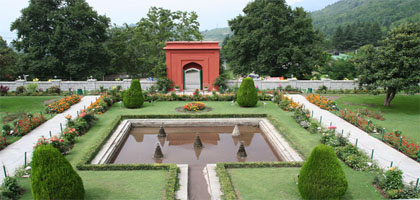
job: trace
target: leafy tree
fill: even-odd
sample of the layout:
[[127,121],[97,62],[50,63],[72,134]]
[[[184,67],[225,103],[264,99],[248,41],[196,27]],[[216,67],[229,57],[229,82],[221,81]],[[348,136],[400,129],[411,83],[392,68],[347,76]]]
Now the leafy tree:
[[[135,28],[126,24],[122,27],[117,27],[115,26],[107,30],[108,39],[105,43],[105,48],[108,53],[110,60],[108,71],[109,74],[116,74],[122,72],[132,75],[140,74],[145,73],[139,70],[139,59],[138,52],[133,51],[132,52],[133,48],[128,48],[139,44],[133,40],[133,31]],[[131,45],[128,43],[132,43],[135,42],[137,43]]]
[[369,88],[375,88],[380,87],[384,88],[387,94],[384,102],[384,106],[389,106],[397,93],[402,90],[419,92],[419,88],[418,83],[420,79],[420,23],[412,23],[408,24],[404,24],[396,28],[392,29],[388,37],[382,41],[383,46],[376,50],[371,44],[360,48],[355,58],[356,66],[359,76],[359,85],[362,86],[366,85]]
[[338,199],[344,195],[348,187],[348,183],[343,169],[332,147],[321,144],[314,148],[311,154],[303,165],[299,174],[298,185],[299,192],[304,199]]
[[13,80],[14,78],[20,71],[16,66],[16,64],[18,60],[18,54],[8,47],[7,43],[0,35],[0,80]]
[[262,75],[281,76],[288,76],[293,75],[299,78],[309,78],[313,68],[316,64],[320,64],[318,60],[322,53],[320,46],[322,39],[320,34],[312,29],[312,21],[309,15],[301,8],[297,8],[293,10],[287,5],[284,0],[273,1],[265,0],[256,0],[249,3],[243,10],[245,15],[241,15],[229,21],[229,26],[234,33],[227,43],[226,48],[227,53],[226,57],[234,73],[243,75],[252,72]]
[[322,66],[319,70],[321,74],[328,74],[329,79],[338,80],[342,80],[346,78],[349,79],[354,79],[356,76],[356,72],[354,64],[351,60],[341,59],[335,60],[331,59],[331,61],[326,65]]
[[84,0],[30,0],[29,6],[21,11],[21,16],[12,23],[11,30],[16,30],[19,38],[13,42],[17,49],[25,53],[22,64],[30,74],[40,78],[47,78],[53,76],[52,72],[57,76],[72,79],[83,79],[90,75],[100,76],[104,75],[103,68],[108,63],[106,51],[104,52],[103,43],[107,38],[105,33],[108,26],[109,20],[107,17],[98,15]]
[[164,49],[166,41],[185,41],[202,40],[202,36],[199,29],[198,15],[194,12],[185,12],[179,11],[173,12],[167,9],[151,7],[148,12],[147,17],[143,18],[133,27],[127,26],[120,28],[114,27],[109,31],[110,41],[106,43],[107,49],[110,53],[111,57],[111,68],[116,69],[121,68],[131,75],[143,77],[149,76],[162,77],[166,77],[166,58]]

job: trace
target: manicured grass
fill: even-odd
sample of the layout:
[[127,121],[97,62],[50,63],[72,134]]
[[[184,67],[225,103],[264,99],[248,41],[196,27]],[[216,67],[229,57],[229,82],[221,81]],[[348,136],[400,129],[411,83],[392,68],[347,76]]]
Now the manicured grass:
[[[167,172],[162,170],[136,170],[134,171],[79,171],[78,173],[82,178],[86,194],[84,199],[157,199],[155,200],[162,199],[162,194],[166,180],[165,176]],[[27,192],[25,192],[21,199],[32,199],[32,196],[30,192],[30,179],[19,178],[19,183]]]
[[[297,176],[300,172],[300,168],[246,168],[238,169],[227,169],[231,177],[232,184],[234,185],[236,192],[240,199],[301,199],[297,185]],[[349,185],[348,189],[343,199],[383,199],[379,192],[371,185],[374,174],[363,172],[356,172],[352,169],[342,164],[344,168]]]
[[[61,96],[1,96],[0,99],[0,115],[1,123],[3,123],[3,118],[7,115],[11,115],[26,112],[37,114],[41,111],[45,114],[45,106],[44,102],[49,100],[53,100],[61,98]],[[50,115],[44,115],[47,119]],[[5,113],[7,112],[8,114]]]
[[410,138],[414,141],[420,144],[420,95],[414,95],[410,96],[408,95],[398,94],[391,103],[390,107],[384,107],[383,104],[386,95],[379,95],[375,96],[371,95],[340,95],[340,98],[334,101],[338,104],[340,109],[348,108],[352,110],[353,112],[357,112],[357,109],[366,109],[381,113],[385,119],[384,121],[379,120],[370,118],[369,119],[373,121],[374,124],[378,124],[386,129],[387,132],[398,130],[402,131],[402,133]]

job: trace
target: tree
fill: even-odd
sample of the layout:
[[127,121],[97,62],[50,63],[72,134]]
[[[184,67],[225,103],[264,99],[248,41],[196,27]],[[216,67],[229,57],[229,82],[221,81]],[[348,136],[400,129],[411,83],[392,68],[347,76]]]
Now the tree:
[[340,199],[345,193],[348,187],[348,183],[343,169],[332,147],[321,144],[314,148],[311,154],[305,162],[301,169],[299,174],[298,185],[299,192],[304,199]]
[[373,88],[382,87],[386,92],[386,97],[384,102],[384,106],[388,107],[395,96],[400,91],[415,92],[419,92],[420,68],[420,23],[410,23],[408,24],[404,24],[391,30],[388,37],[382,41],[383,46],[377,49],[370,45],[365,46],[359,49],[355,57],[356,68],[359,75],[359,85]]
[[83,199],[85,192],[82,180],[70,164],[56,148],[49,144],[47,145],[42,145],[36,148],[33,154],[33,158],[31,164],[31,174],[30,179],[33,199]]
[[21,11],[22,15],[11,24],[11,31],[16,30],[18,37],[13,43],[19,51],[24,51],[23,64],[29,73],[40,78],[48,78],[54,75],[64,78],[75,79],[83,79],[90,75],[100,76],[104,75],[103,68],[108,64],[106,51],[104,50],[103,43],[106,39],[106,29],[108,28],[109,18],[99,15],[83,0],[30,0],[29,6]]
[[251,2],[243,9],[244,15],[240,15],[229,21],[229,25],[233,33],[226,46],[226,51],[230,51],[226,55],[227,60],[234,73],[244,75],[254,71],[260,75],[283,76],[288,76],[293,75],[299,78],[310,78],[312,70],[316,64],[320,64],[318,60],[322,54],[321,47],[322,38],[318,31],[314,31],[312,27],[312,21],[309,15],[301,8],[297,8],[293,10],[287,5],[284,0],[273,1],[265,0],[256,0]]
[[333,80],[342,80],[346,78],[351,80],[355,78],[356,77],[355,68],[355,67],[352,61],[348,59],[337,59],[339,60],[330,59],[330,62],[326,65],[322,66],[319,70],[321,74],[328,74],[328,77]]
[[344,49],[342,44],[344,39],[343,37],[343,33],[344,34],[342,29],[341,26],[337,26],[339,27],[337,28],[333,37],[333,43],[334,47],[338,50],[340,50]]
[[115,27],[109,31],[110,38],[110,42],[107,42],[107,49],[110,53],[111,57],[111,64],[112,68],[121,68],[131,75],[143,77],[152,76],[160,78],[166,77],[166,57],[164,49],[166,41],[187,41],[202,40],[203,37],[199,31],[198,15],[194,12],[185,12],[179,11],[173,12],[167,9],[151,7],[148,12],[147,17],[143,18],[134,26],[127,26],[119,28]]
[[0,80],[13,80],[15,77],[20,71],[17,67],[16,64],[18,60],[18,55],[13,49],[9,48],[6,41],[0,36]]
[[238,104],[242,107],[253,107],[257,104],[258,100],[258,94],[256,89],[254,83],[253,79],[249,77],[243,79],[237,94],[237,100]]

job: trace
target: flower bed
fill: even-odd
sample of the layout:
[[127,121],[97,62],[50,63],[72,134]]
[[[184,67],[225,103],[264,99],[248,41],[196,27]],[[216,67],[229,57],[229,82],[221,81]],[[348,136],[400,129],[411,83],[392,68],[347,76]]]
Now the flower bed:
[[52,103],[47,106],[46,111],[48,113],[61,113],[70,108],[70,106],[71,106],[81,101],[81,96],[79,95],[71,95],[73,96],[69,96],[62,98],[59,100]]
[[96,99],[96,101],[89,105],[87,109],[88,112],[93,112],[96,114],[102,114],[114,103],[112,99],[109,95],[105,94]]
[[206,106],[204,103],[200,102],[192,102],[194,103],[189,103],[184,106],[184,109],[188,111],[191,111],[196,112],[202,110],[203,110],[207,107]]
[[[418,157],[420,154],[419,144],[414,143],[412,140],[403,135],[402,135],[400,131],[394,131],[396,132],[385,133],[383,137],[383,142],[384,142],[388,144],[402,152],[410,157],[414,159],[418,159]],[[420,161],[420,160],[416,160],[419,161]]]
[[[405,136],[399,131],[394,131],[396,132],[386,133],[382,132],[382,141],[410,157],[418,161],[420,156],[419,144],[416,143],[409,138]],[[377,126],[368,120],[358,115],[358,113],[353,112],[349,109],[344,110],[340,110],[339,114],[338,116],[353,124],[367,133],[371,133],[378,132],[383,129],[381,127]]]
[[322,109],[332,111],[334,111],[336,107],[334,102],[330,100],[327,98],[321,96],[317,94],[311,94],[307,96],[306,95],[306,99],[313,104],[315,104],[316,105]]
[[12,131],[7,134],[17,136],[23,136],[30,132],[30,131],[34,129],[46,121],[46,120],[42,114],[37,115],[37,116],[30,114],[28,114],[23,120],[19,120],[13,123],[13,131]]
[[373,131],[375,128],[373,124],[374,123],[369,122],[369,120],[359,116],[358,113],[352,112],[351,110],[347,109],[343,110],[340,110],[339,115],[339,116],[352,124],[363,130],[369,132],[367,133],[373,132]]
[[69,149],[70,144],[61,137],[56,136],[52,136],[52,137],[48,139],[48,138],[42,136],[42,137],[38,139],[36,144],[34,145],[34,149],[42,145],[45,145],[50,144],[54,147],[56,148],[63,154],[67,153],[67,152]]
[[76,137],[83,135],[85,133],[96,123],[97,119],[94,114],[101,114],[107,110],[114,102],[110,96],[106,95],[103,95],[96,100],[96,101],[89,105],[87,109],[82,109],[78,112],[78,116],[73,120],[71,115],[66,115],[67,122],[66,127],[60,137],[55,135],[48,139],[44,137],[39,138],[37,144],[33,147],[35,148],[41,145],[50,144],[59,149],[61,153],[66,154],[72,149],[73,145],[76,141]]
[[293,111],[302,109],[303,106],[301,104],[294,102],[290,97],[289,99],[288,95],[283,95],[283,93],[277,93],[274,98],[274,100],[279,106],[282,110],[289,111]]

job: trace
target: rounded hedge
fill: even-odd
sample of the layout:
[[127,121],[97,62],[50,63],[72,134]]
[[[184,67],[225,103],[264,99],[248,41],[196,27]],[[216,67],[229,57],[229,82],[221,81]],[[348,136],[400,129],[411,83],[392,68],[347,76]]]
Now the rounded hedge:
[[257,91],[255,87],[253,79],[249,77],[243,79],[237,94],[237,100],[238,104],[242,107],[252,107],[256,105],[258,101],[258,96]]
[[133,79],[130,88],[126,91],[124,92],[123,101],[125,107],[128,108],[140,108],[142,105],[144,101],[144,97],[143,96],[141,87],[140,82],[138,79]]
[[85,192],[82,180],[80,177],[72,167],[70,163],[65,159],[57,149],[50,145],[41,145],[36,148],[33,154],[33,159],[31,163],[31,172],[30,181],[33,199],[83,199]]
[[345,174],[341,165],[334,151],[331,147],[321,144],[314,148],[311,154],[301,169],[299,176],[298,183],[298,188],[301,195],[304,199],[338,199],[342,197],[345,193],[348,187],[348,183]]

